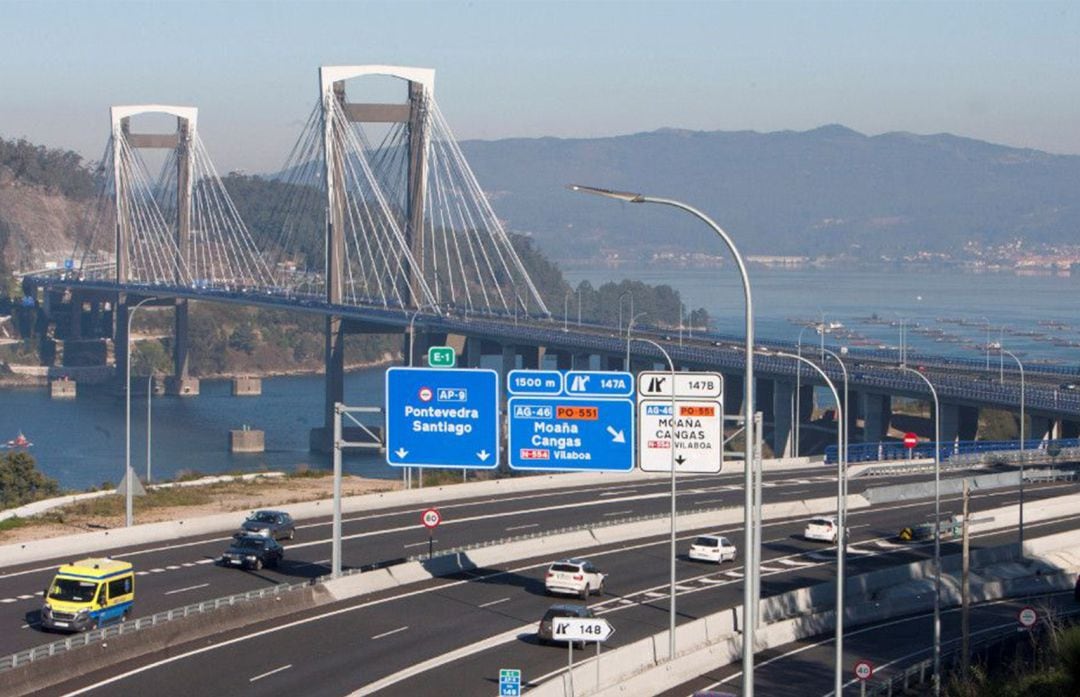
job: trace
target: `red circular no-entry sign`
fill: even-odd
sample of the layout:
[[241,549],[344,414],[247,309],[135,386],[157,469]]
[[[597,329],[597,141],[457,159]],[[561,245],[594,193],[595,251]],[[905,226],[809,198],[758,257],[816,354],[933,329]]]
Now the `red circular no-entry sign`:
[[903,444],[905,447],[910,449],[915,448],[918,443],[918,436],[914,433],[904,433]]
[[430,530],[437,528],[441,521],[441,515],[436,508],[432,508],[425,510],[422,514],[422,524]]

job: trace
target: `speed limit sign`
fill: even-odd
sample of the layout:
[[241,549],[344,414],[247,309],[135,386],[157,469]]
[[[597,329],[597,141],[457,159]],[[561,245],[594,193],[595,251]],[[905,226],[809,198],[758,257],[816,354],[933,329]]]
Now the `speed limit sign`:
[[1029,629],[1037,623],[1038,619],[1038,613],[1033,607],[1025,606],[1018,612],[1018,620],[1023,629]]
[[422,525],[430,530],[436,529],[441,522],[441,516],[437,509],[433,508],[425,510],[422,514]]
[[873,676],[873,666],[868,660],[860,660],[854,664],[854,671],[855,677],[861,681],[867,681]]

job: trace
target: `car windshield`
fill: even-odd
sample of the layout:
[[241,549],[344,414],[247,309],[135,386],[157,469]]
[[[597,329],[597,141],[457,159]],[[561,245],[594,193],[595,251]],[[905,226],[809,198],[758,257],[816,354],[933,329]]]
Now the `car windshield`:
[[271,523],[276,522],[276,515],[272,513],[264,511],[254,513],[249,519],[249,520],[262,523]]
[[551,571],[560,572],[567,572],[576,573],[580,572],[580,567],[576,565],[570,564],[560,563],[552,564]]
[[698,546],[709,547],[715,547],[719,546],[719,541],[717,538],[707,537],[699,537],[695,539],[694,544]]
[[266,540],[255,538],[249,538],[245,537],[237,540],[232,546],[236,549],[243,550],[254,550],[263,548],[266,544]]
[[827,519],[822,518],[818,518],[810,521],[811,525],[825,526],[827,527],[832,525],[832,521]]
[[49,599],[72,602],[91,602],[97,593],[98,582],[92,582],[60,578],[55,580],[49,594]]

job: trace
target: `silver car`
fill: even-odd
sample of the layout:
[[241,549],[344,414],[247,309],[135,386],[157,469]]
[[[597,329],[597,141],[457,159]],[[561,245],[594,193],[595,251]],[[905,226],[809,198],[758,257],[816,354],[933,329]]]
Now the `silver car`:
[[283,539],[293,540],[295,536],[295,523],[289,514],[281,511],[267,510],[259,510],[252,513],[244,522],[241,527],[241,533],[254,534],[270,537],[276,540]]

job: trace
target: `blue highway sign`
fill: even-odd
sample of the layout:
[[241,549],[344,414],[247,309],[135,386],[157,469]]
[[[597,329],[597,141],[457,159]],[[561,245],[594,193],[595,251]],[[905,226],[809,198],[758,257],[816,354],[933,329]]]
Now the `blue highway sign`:
[[634,407],[631,399],[583,399],[564,397],[512,397],[508,403],[509,420],[508,463],[515,469],[536,470],[631,471],[634,466]]
[[520,697],[521,693],[521,669],[500,669],[499,673],[500,697]]
[[553,370],[513,370],[508,373],[507,384],[507,394],[512,395],[546,395],[555,396],[563,393],[563,373]]
[[565,375],[565,394],[572,396],[585,397],[604,397],[609,398],[634,396],[635,388],[633,376],[628,372],[604,371],[568,371]]
[[498,374],[492,370],[466,369],[396,368],[386,370],[386,461],[391,466],[451,467],[492,469],[499,465],[499,420]]

